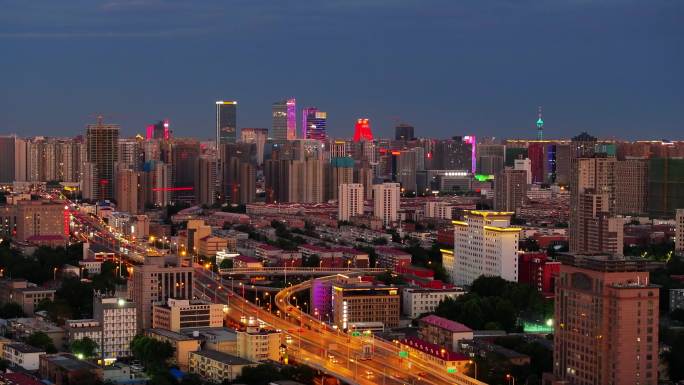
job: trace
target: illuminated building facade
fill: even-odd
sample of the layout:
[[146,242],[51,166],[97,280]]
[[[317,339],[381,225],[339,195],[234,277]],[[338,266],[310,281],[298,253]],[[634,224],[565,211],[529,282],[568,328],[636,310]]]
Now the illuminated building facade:
[[277,141],[292,140],[297,139],[296,114],[296,99],[292,98],[273,103],[272,110],[272,139]]
[[302,137],[305,139],[313,139],[323,141],[327,138],[326,128],[327,124],[327,113],[319,110],[315,107],[310,107],[308,108],[304,108],[302,112]]
[[371,130],[370,121],[368,118],[361,118],[356,120],[355,129],[353,140],[354,142],[365,141],[373,141],[373,135]]
[[455,226],[454,243],[454,260],[452,266],[445,266],[452,282],[457,285],[469,285],[481,275],[492,276],[498,276],[506,280],[514,282],[518,282],[518,242],[521,229],[510,225],[512,212],[480,211],[469,211],[465,216],[463,221],[453,221]]
[[114,199],[114,170],[115,164],[118,160],[118,149],[119,125],[103,123],[103,118],[99,116],[96,124],[91,124],[87,126],[86,134],[87,156],[87,161],[93,164],[94,168],[94,199],[101,200],[110,199]]
[[349,280],[339,279],[341,280],[332,284],[332,302],[333,324],[344,331],[353,324],[360,323],[379,322],[383,324],[385,328],[393,328],[399,326],[400,306],[400,297],[398,288],[393,286],[377,285],[367,282],[353,282]]

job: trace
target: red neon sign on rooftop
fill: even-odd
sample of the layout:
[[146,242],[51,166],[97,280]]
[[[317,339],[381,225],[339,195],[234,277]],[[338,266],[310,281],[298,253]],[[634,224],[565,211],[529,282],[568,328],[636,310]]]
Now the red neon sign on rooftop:
[[365,140],[372,141],[373,137],[371,130],[370,124],[370,120],[366,118],[361,118],[356,120],[355,129],[353,140],[357,142],[361,140]]

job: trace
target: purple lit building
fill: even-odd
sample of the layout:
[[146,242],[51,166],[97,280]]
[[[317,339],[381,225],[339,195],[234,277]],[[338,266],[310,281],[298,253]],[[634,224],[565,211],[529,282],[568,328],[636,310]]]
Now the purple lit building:
[[292,140],[296,139],[297,128],[296,125],[296,99],[291,98],[289,99],[280,101],[273,104],[272,109],[272,139],[277,140]]
[[303,120],[302,129],[302,138],[307,139],[314,139],[323,141],[327,139],[326,127],[327,123],[327,113],[319,110],[315,107],[303,108],[302,116]]

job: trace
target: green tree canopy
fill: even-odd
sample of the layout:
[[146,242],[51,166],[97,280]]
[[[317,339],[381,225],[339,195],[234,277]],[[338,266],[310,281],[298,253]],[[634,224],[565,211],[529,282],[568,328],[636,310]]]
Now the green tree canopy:
[[10,302],[3,304],[0,308],[0,318],[7,319],[23,317],[24,313],[21,305],[14,302]]
[[169,342],[162,342],[146,336],[138,335],[130,342],[131,350],[135,358],[141,361],[149,373],[162,372],[166,367],[166,361],[174,355],[174,347]]
[[56,353],[57,351],[52,340],[46,333],[38,331],[33,333],[26,338],[26,343],[34,347],[45,350],[49,354]]
[[88,337],[84,337],[83,339],[73,341],[70,346],[70,351],[78,357],[91,358],[95,356],[98,346],[97,342],[96,342]]

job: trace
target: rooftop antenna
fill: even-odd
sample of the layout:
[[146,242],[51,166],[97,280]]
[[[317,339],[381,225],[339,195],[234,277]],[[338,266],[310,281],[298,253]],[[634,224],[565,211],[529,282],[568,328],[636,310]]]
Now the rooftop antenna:
[[542,106],[538,106],[538,120],[536,121],[537,131],[537,140],[543,140],[543,128],[544,122],[542,116]]

